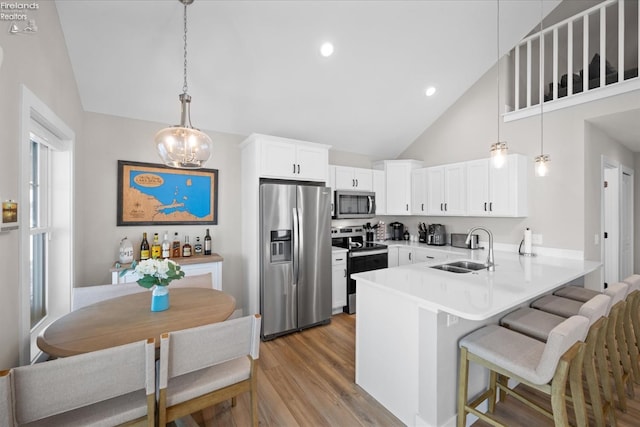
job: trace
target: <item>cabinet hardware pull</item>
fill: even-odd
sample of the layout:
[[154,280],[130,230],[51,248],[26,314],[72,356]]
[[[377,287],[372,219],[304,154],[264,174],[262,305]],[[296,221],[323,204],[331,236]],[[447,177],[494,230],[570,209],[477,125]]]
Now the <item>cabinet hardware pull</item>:
[[297,173],[300,174],[300,166],[298,163],[297,168]]
[[490,202],[489,205],[489,210],[492,211],[493,210],[492,207],[492,202]]
[[346,279],[347,275],[347,271],[348,270],[344,269],[344,276]]
[[408,206],[408,204],[406,204],[406,211],[409,211]]
[[352,187],[355,187],[356,186],[355,181],[355,179],[352,179]]
[[357,188],[359,185],[358,179],[355,180],[356,186]]
[[440,206],[440,210],[443,211],[443,203],[441,203]]
[[336,258],[335,261],[342,261],[345,259],[343,258]]
[[296,166],[294,162],[293,167],[293,172],[295,175],[296,171]]
[[484,210],[486,213],[487,209],[487,202],[484,202]]
[[428,256],[427,254],[426,258],[429,259],[436,259],[432,256]]
[[421,210],[424,211],[424,203],[422,203],[421,206]]
[[413,260],[412,259],[412,253],[410,252],[408,253],[409,257],[409,261]]
[[444,206],[445,209],[443,210],[447,211],[448,210],[447,203],[445,203]]

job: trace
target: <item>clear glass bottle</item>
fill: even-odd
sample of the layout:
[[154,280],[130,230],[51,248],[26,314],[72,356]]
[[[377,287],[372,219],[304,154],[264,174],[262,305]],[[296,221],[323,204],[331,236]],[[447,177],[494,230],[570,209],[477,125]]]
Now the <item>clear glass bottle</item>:
[[194,252],[194,255],[202,255],[202,245],[200,241],[200,237],[198,235],[196,238],[196,241],[193,248]]
[[169,232],[165,231],[163,239],[161,246],[161,255],[163,259],[167,259],[171,257],[171,243],[169,240],[168,233]]

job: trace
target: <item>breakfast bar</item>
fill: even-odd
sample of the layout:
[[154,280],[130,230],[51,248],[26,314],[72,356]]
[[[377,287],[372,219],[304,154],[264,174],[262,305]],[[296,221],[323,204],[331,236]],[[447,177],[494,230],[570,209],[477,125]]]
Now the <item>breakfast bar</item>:
[[[495,252],[495,271],[480,270],[457,273],[431,267],[462,260],[484,263],[487,254],[484,250],[465,253],[444,250],[445,259],[356,274],[358,298],[356,330],[356,383],[365,390],[407,425],[454,426],[456,419],[456,389],[459,339],[474,330],[491,323],[497,323],[502,316],[540,296],[581,278],[599,269],[600,262],[551,257],[525,257],[505,252]],[[475,365],[470,368],[469,395],[481,391],[487,380],[487,373]]]

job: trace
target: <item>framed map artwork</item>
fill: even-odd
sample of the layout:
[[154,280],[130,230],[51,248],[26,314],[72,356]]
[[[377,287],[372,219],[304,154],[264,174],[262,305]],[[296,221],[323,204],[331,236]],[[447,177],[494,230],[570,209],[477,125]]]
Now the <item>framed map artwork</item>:
[[218,169],[176,169],[162,165],[118,160],[117,226],[138,225],[189,225],[204,224],[213,225],[217,224],[217,199]]

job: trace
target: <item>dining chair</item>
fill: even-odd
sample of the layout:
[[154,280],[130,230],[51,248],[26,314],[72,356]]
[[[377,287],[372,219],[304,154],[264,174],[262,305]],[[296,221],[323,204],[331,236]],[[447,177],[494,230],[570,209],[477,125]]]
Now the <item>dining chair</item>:
[[11,391],[10,376],[10,370],[0,371],[0,426],[12,426],[13,420],[13,400]]
[[260,332],[261,316],[256,314],[222,322],[174,332],[162,334],[160,348],[158,413],[159,425],[164,426],[169,422],[209,407],[231,398],[234,407],[236,396],[244,392],[250,392],[252,425],[258,426],[257,397],[257,360],[259,356]]
[[30,427],[59,426],[67,427],[141,425],[152,427],[155,423],[155,339],[149,339],[116,347],[11,369],[9,374],[13,398],[13,417],[7,425],[13,427],[26,425]]
[[180,288],[187,287],[206,288],[213,289],[213,277],[211,272],[206,273],[198,275],[192,275],[186,276],[180,279],[172,281],[169,288]]

